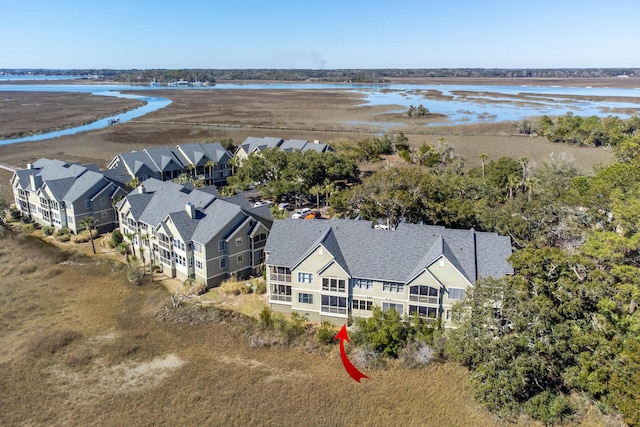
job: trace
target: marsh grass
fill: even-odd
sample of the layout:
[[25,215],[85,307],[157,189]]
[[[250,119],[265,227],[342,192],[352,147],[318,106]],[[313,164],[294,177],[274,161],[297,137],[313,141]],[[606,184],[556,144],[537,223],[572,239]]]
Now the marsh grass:
[[[502,425],[500,421],[474,403],[465,370],[456,364],[433,363],[425,368],[406,370],[396,363],[381,369],[366,369],[369,379],[357,384],[344,371],[337,346],[301,343],[278,346],[250,346],[250,338],[261,330],[260,321],[230,310],[187,304],[173,310],[167,290],[157,284],[130,285],[121,265],[64,251],[35,239],[3,238],[0,244],[0,426],[170,425],[357,426],[481,426]],[[37,259],[36,270],[26,275],[19,274],[19,264],[27,259]],[[603,425],[601,416],[595,411],[590,425]],[[524,420],[514,425],[538,425]],[[346,344],[350,358],[355,352]]]

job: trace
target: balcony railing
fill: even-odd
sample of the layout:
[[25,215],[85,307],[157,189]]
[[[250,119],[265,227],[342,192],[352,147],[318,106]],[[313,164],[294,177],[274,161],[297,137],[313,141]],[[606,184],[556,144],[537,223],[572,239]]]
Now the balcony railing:
[[328,306],[321,306],[321,311],[326,313],[339,314],[346,315],[347,313],[347,308]]
[[291,295],[273,294],[272,293],[269,300],[276,301],[291,302],[292,298]]

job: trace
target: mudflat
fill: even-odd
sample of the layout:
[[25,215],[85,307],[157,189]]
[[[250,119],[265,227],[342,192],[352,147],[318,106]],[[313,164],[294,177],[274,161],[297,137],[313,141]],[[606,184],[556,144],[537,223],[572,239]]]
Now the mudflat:
[[[384,132],[403,132],[413,146],[435,142],[442,137],[451,143],[469,166],[479,165],[478,155],[485,152],[491,159],[503,156],[527,157],[533,161],[542,161],[551,153],[568,152],[585,172],[591,171],[594,165],[610,162],[613,158],[611,151],[552,143],[544,139],[518,135],[514,124],[509,122],[429,127],[424,124],[445,119],[437,114],[422,118],[410,118],[398,111],[406,107],[396,105],[364,106],[361,93],[342,90],[290,90],[156,90],[154,94],[171,99],[169,106],[134,120],[106,128],[53,139],[0,146],[0,161],[19,167],[42,157],[84,162],[95,162],[104,167],[118,153],[154,146],[173,146],[184,143],[212,141],[230,137],[236,146],[249,136],[275,136],[287,139],[319,140],[327,142],[337,139],[345,139],[355,142],[364,138],[378,136]],[[81,94],[20,92],[22,109],[13,116],[19,118],[13,123],[4,113],[0,115],[0,136],[18,132],[28,134],[56,125],[62,127],[113,114],[132,107],[137,101]],[[609,87],[640,87],[640,79],[625,78],[607,79],[444,79],[394,79],[393,83],[513,85],[551,85]],[[436,90],[425,92],[425,96],[439,96]],[[513,102],[527,102],[525,96]]]

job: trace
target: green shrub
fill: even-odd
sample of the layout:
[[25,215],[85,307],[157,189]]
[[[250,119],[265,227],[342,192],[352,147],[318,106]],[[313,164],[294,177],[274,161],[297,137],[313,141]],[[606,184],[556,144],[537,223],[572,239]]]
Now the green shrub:
[[260,312],[259,316],[261,324],[265,327],[271,327],[273,323],[272,315],[272,311],[268,307],[264,307],[262,311]]
[[125,242],[123,242],[118,245],[118,251],[121,255],[125,255],[129,253],[129,244]]
[[55,230],[53,226],[46,225],[44,226],[43,226],[41,230],[43,234],[43,235],[48,236],[54,235],[53,234]]
[[373,350],[378,352],[385,356],[397,357],[401,349],[405,344],[409,336],[409,329],[407,324],[396,310],[391,310],[383,311],[378,307],[374,307],[372,318],[364,319],[356,319],[357,328],[352,338],[354,343],[358,345],[369,344]]
[[334,340],[335,335],[338,331],[337,327],[328,321],[323,321],[317,331],[317,337],[320,343],[329,345],[337,342],[337,340]]
[[119,229],[115,229],[111,234],[108,244],[110,248],[117,248],[120,244],[124,242],[124,238],[120,230]]
[[56,231],[55,235],[57,236],[64,235],[69,235],[71,234],[70,230],[66,227],[65,227]]
[[552,393],[551,391],[545,390],[528,400],[524,405],[524,411],[531,417],[541,422],[546,425],[551,425],[565,420],[571,416],[574,411],[570,404],[569,400],[565,395]]
[[71,240],[71,236],[67,234],[60,234],[62,235],[57,235],[53,238],[56,238],[54,239],[60,242],[67,242]]

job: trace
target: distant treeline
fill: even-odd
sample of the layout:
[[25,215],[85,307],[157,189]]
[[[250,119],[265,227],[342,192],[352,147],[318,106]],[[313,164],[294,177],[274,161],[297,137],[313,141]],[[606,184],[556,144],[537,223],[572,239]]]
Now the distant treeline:
[[214,82],[218,80],[298,81],[386,83],[393,78],[450,77],[463,78],[607,78],[623,76],[640,77],[640,68],[577,68],[541,69],[495,69],[473,68],[441,68],[437,69],[334,69],[330,70],[320,69],[158,69],[139,70],[135,69],[122,70],[106,69],[0,69],[0,74],[60,75],[79,76],[93,79],[133,83],[140,82],[146,83],[154,80],[159,83],[167,83],[180,80],[191,82]]

